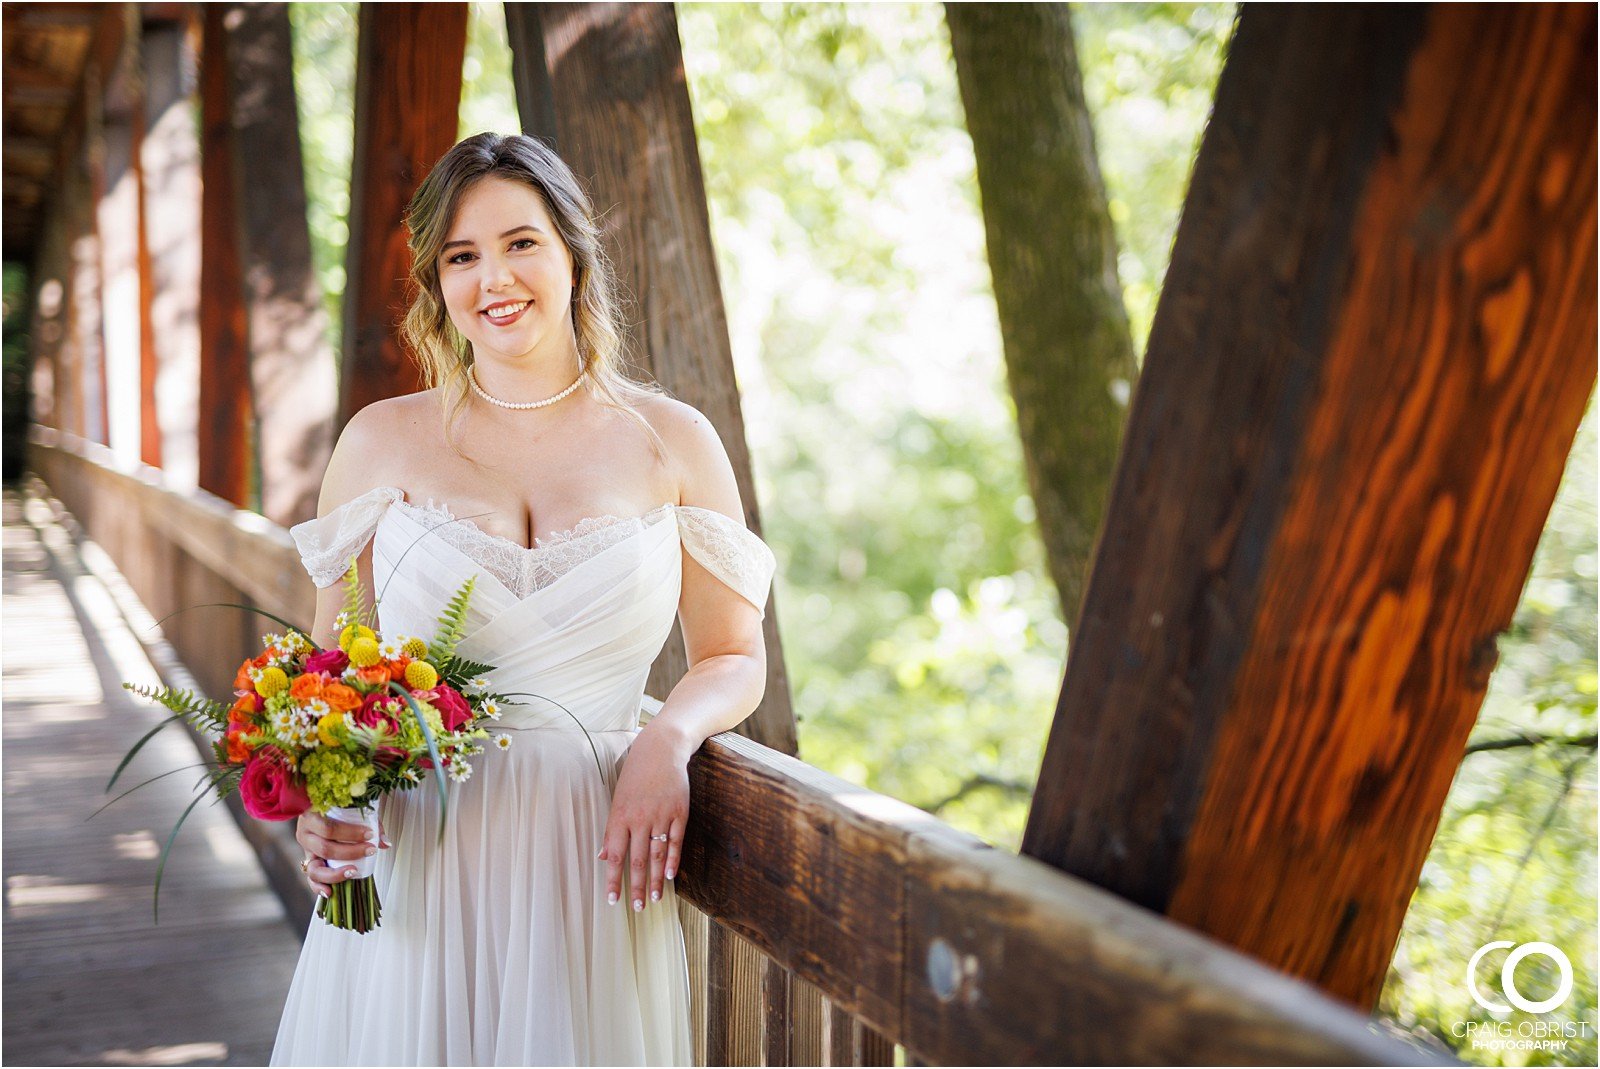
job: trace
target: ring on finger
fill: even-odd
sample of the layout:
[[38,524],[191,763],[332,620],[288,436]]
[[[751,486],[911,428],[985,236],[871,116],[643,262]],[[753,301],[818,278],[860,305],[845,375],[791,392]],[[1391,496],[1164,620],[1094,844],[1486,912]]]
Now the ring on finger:
[[655,834],[650,836],[650,839],[654,841],[667,841],[669,837],[665,832],[661,834]]

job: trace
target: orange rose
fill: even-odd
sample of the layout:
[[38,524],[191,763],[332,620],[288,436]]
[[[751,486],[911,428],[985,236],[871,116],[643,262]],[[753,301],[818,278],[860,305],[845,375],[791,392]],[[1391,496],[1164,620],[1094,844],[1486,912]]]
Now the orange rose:
[[236,691],[245,690],[253,690],[254,685],[249,676],[249,671],[254,665],[253,660],[245,660],[241,664],[236,674],[232,689]]
[[382,686],[388,682],[390,678],[389,670],[383,663],[357,669],[357,677],[363,684],[371,686]]
[[292,682],[290,689],[290,695],[297,702],[304,702],[322,696],[324,685],[323,677],[317,673],[307,673],[299,676]]
[[252,692],[237,699],[229,711],[228,720],[229,725],[249,725],[259,708],[260,698]]
[[335,712],[348,712],[360,707],[363,701],[363,696],[352,688],[341,683],[332,683],[323,687],[321,697]]
[[245,740],[245,730],[237,731],[231,730],[225,735],[227,746],[227,758],[230,763],[241,764],[247,761],[253,749]]
[[391,677],[397,679],[404,679],[406,667],[410,664],[412,659],[408,656],[402,653],[395,658],[386,662],[390,670]]

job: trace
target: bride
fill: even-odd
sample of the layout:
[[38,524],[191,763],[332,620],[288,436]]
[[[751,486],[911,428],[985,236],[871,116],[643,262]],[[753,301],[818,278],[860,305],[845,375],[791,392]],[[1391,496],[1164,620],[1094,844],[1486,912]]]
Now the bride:
[[[312,638],[325,649],[337,646],[338,581],[352,556],[378,604],[381,635],[432,637],[440,611],[465,578],[476,577],[460,656],[493,665],[488,690],[525,695],[505,704],[493,730],[507,740],[474,759],[470,776],[452,777],[442,846],[437,798],[431,788],[386,796],[376,842],[364,827],[306,813],[295,830],[311,886],[323,896],[369,855],[384,910],[379,928],[361,935],[312,919],[279,1026],[271,1064],[689,1065],[692,1054],[686,957],[673,888],[690,807],[687,762],[707,737],[735,727],[758,706],[766,680],[762,618],[776,559],[747,527],[731,464],[715,430],[695,409],[625,376],[616,285],[588,199],[567,166],[537,139],[481,133],[451,148],[417,189],[407,213],[414,295],[402,329],[430,388],[365,407],[345,425],[324,475],[318,515],[290,531],[319,592]],[[645,727],[637,726],[646,678],[677,617],[691,667]]]

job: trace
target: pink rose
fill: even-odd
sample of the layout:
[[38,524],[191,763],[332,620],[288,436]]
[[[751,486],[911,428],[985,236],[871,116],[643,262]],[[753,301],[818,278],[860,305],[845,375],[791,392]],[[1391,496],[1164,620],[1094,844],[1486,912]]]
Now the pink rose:
[[385,723],[391,732],[399,733],[399,714],[404,707],[401,699],[379,690],[367,695],[360,707],[351,714],[358,725],[372,727]]
[[304,671],[309,673],[318,672],[326,673],[335,679],[341,678],[342,674],[349,664],[348,655],[339,647],[314,653],[306,657],[304,664]]
[[293,819],[310,808],[310,800],[292,765],[274,751],[263,747],[254,753],[246,765],[240,781],[239,790],[246,811],[255,818],[270,821],[281,821]]
[[467,700],[456,690],[447,684],[440,683],[430,692],[426,692],[426,700],[439,711],[446,732],[454,732],[459,730],[472,719],[473,713]]

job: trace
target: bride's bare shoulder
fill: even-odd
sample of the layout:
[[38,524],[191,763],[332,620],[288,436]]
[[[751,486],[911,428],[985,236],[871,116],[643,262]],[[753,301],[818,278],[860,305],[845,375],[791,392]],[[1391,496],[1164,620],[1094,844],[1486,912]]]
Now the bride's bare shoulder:
[[428,418],[433,390],[376,400],[359,410],[343,425],[325,471],[319,507],[320,514],[378,486],[394,484],[406,461],[406,446],[414,441],[418,423]]
[[731,462],[724,444],[711,421],[694,406],[666,395],[657,395],[638,405],[637,409],[662,438],[677,478],[683,504],[701,504],[703,498],[711,507],[734,513],[738,511],[738,499]]

